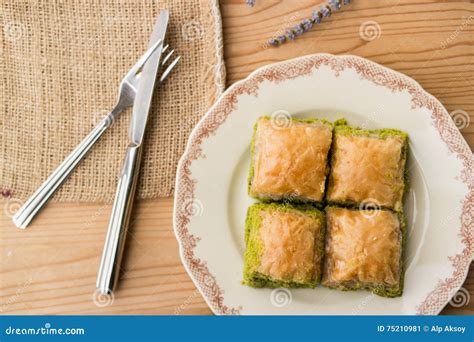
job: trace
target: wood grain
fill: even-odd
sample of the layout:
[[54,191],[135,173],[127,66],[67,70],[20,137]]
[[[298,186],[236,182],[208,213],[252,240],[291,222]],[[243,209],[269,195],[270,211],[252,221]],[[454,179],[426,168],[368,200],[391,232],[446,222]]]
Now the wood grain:
[[[264,48],[268,38],[279,34],[309,15],[317,0],[281,1],[259,0],[253,9],[242,6],[242,0],[229,0],[223,2],[225,51],[228,85],[247,76],[250,72],[263,65],[313,53],[351,54],[361,56],[403,73],[413,78],[444,104],[448,111],[463,110],[469,114],[471,124],[474,120],[474,21],[474,4],[470,1],[386,0],[356,0],[342,11],[325,20],[321,25],[290,43],[285,44],[277,48]],[[379,27],[380,37],[372,41],[364,41],[360,35],[360,26],[369,21],[375,21]],[[470,124],[461,130],[472,149],[474,145],[474,125]]]
[[[175,237],[172,228],[172,198],[138,202],[133,215],[134,219],[127,242],[125,258],[122,269],[120,286],[112,302],[102,302],[100,297],[95,295],[95,280],[110,213],[110,204],[84,204],[62,203],[49,204],[26,231],[16,230],[7,214],[15,205],[14,201],[0,202],[4,210],[0,210],[0,314],[207,314],[211,313],[182,266]],[[247,7],[244,0],[226,0],[221,2],[224,28],[225,50],[229,85],[245,77],[259,66],[311,53],[323,52],[360,55],[411,76],[444,104],[449,111],[462,110],[468,113],[472,123],[474,112],[474,46],[473,42],[474,8],[472,1],[382,0],[378,1],[356,0],[351,5],[293,43],[276,48],[265,48],[265,40],[310,14],[317,0],[259,0],[253,9]],[[370,20],[376,21],[381,29],[380,37],[370,42],[364,41],[359,34],[361,24]],[[474,299],[460,308],[449,306],[442,313],[455,315],[474,314]],[[470,145],[474,148],[474,125],[470,124],[461,130]],[[474,265],[463,287],[474,297]]]
[[122,266],[120,286],[114,297],[112,305],[104,305],[111,302],[95,294],[95,282],[111,208],[110,204],[79,205],[63,204],[49,204],[26,231],[15,229],[3,209],[0,221],[1,230],[0,253],[2,260],[0,272],[0,312],[7,313],[30,314],[171,314],[179,313],[194,314],[206,314],[210,312],[185,271],[180,261],[177,242],[172,227],[172,199],[161,199],[152,201],[142,201],[135,207],[134,220],[127,238],[126,248],[127,252]]

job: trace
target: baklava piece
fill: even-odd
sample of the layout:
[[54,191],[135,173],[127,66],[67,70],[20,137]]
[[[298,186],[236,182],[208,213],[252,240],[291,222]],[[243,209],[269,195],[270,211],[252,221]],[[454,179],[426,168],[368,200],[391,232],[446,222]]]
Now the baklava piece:
[[288,119],[285,125],[281,125],[270,117],[260,117],[257,122],[254,129],[254,136],[252,142],[252,159],[249,177],[249,196],[265,201],[272,200],[290,200],[294,202],[321,202],[324,197],[326,177],[328,173],[328,154],[332,140],[332,125],[326,121],[317,119]]
[[320,211],[308,205],[271,204],[259,203],[251,206],[247,212],[245,237],[246,243],[246,249],[244,257],[244,284],[254,287],[286,287],[290,288],[297,287],[315,287],[320,281],[322,270],[322,258],[324,250],[324,229],[325,225],[324,214]]
[[343,208],[327,207],[326,212],[327,228],[324,267],[322,284],[328,287],[344,290],[369,289],[378,295],[386,297],[397,297],[402,295],[403,289],[403,278],[402,249],[404,237],[404,219],[400,213],[395,213],[389,210],[359,210]]
[[331,168],[328,185],[327,199],[330,203],[346,205],[361,205],[368,202],[375,206],[401,211],[403,206],[403,198],[405,187],[405,169],[408,141],[408,135],[401,131],[392,129],[370,130],[364,130],[344,125],[335,126],[334,133],[334,143],[331,156]]

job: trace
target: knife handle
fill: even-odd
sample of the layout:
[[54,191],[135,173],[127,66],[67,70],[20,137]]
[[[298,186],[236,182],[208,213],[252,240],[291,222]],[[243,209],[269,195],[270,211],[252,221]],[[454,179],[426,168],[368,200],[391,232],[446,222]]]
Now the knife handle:
[[109,294],[113,291],[118,279],[121,261],[132,208],[135,195],[141,156],[141,146],[131,144],[128,147],[119,179],[116,193],[102,256],[96,284],[97,289],[101,294],[105,295]]

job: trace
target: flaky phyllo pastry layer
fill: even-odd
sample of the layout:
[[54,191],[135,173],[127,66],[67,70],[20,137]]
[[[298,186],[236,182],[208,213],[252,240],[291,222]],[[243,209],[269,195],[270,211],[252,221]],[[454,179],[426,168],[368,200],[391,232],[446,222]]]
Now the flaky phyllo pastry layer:
[[372,289],[378,294],[388,296],[396,296],[401,295],[402,287],[402,246],[404,226],[403,219],[400,215],[389,210],[362,210],[332,207],[327,207],[326,212],[327,225],[323,284],[327,286],[342,289],[357,289],[361,288]]
[[297,206],[286,204],[271,204],[259,203],[251,206],[248,211],[246,222],[246,242],[247,248],[245,254],[244,283],[254,287],[313,287],[319,282],[321,275],[323,249],[324,217],[323,213],[309,206],[301,205]]
[[370,202],[377,206],[388,208],[397,211],[401,211],[403,205],[402,201],[405,189],[405,169],[408,139],[406,134],[397,130],[363,130],[343,125],[337,125],[334,130],[334,143],[332,148],[331,165],[327,195],[327,200],[332,203],[343,204],[354,204],[358,205],[365,202]]
[[[406,163],[408,147],[408,137],[406,133],[393,129],[365,130],[348,126],[344,119],[331,123],[321,119],[289,120],[284,126],[268,117],[260,117],[256,123],[251,148],[252,154],[248,185],[249,195],[264,202],[252,205],[248,210],[246,222],[246,250],[244,258],[244,284],[255,287],[314,287],[320,282],[326,287],[343,290],[368,289],[381,296],[390,297],[400,296],[403,291],[403,248],[405,233],[405,220],[403,214],[403,198],[407,188]],[[326,211],[319,211],[324,206]]]
[[319,202],[323,200],[328,169],[328,154],[332,140],[332,125],[322,120],[290,120],[287,125],[279,126],[269,117],[262,117],[257,121],[252,146],[252,164],[249,179],[249,192],[251,196],[263,200],[283,200],[288,199],[301,202]]

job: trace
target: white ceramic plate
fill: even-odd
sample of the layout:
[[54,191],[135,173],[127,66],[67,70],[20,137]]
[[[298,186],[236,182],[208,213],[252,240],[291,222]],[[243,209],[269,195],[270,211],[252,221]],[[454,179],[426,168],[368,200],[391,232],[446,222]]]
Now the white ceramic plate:
[[[473,211],[474,199],[472,179],[473,163],[471,151],[444,107],[411,78],[359,57],[316,54],[264,67],[229,88],[204,117],[193,131],[184,154],[179,164],[176,185],[174,227],[179,243],[183,263],[213,312],[218,314],[437,314],[459,290],[467,274],[473,255]],[[351,125],[357,125],[367,129],[387,127],[405,130],[410,136],[409,162],[408,166],[411,185],[405,207],[408,218],[408,229],[404,294],[398,298],[382,298],[365,291],[342,292],[321,287],[314,289],[255,289],[241,285],[244,248],[244,222],[247,208],[253,201],[247,194],[247,174],[250,162],[250,142],[254,123],[260,115],[284,116],[287,111],[297,118],[318,117],[333,120],[344,116]]]

